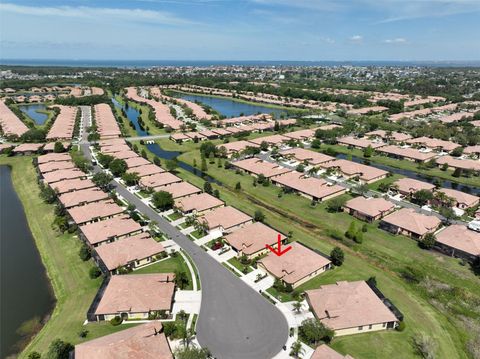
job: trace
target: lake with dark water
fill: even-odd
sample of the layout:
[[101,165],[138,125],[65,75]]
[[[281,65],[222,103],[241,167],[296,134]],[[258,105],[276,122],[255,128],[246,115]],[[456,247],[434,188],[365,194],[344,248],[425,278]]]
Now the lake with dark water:
[[175,96],[187,100],[207,105],[227,118],[233,117],[237,117],[241,115],[252,115],[262,113],[274,114],[276,118],[280,118],[282,116],[288,116],[288,111],[276,108],[267,107],[260,104],[254,104],[235,101],[228,98],[213,97],[194,94],[189,94],[174,92]]
[[[0,315],[1,319],[0,334],[0,357],[4,358],[17,352],[25,345],[33,330],[38,330],[41,323],[46,319],[53,309],[55,302],[51,287],[27,221],[22,204],[18,197],[12,183],[10,166],[0,166],[0,300]],[[45,226],[51,226],[47,222]]]
[[[116,100],[112,97],[112,101],[115,107],[122,109],[126,114],[128,119],[133,125],[138,136],[147,136],[149,135],[148,131],[141,126],[138,120],[140,116],[140,112],[136,109],[132,107],[123,106]],[[157,156],[161,159],[168,160],[172,160],[177,158],[182,152],[176,151],[170,151],[164,150],[159,144],[155,143],[144,143],[148,150]],[[221,185],[221,183],[215,179],[209,176],[198,169],[188,164],[178,160],[178,166],[209,182],[214,183]]]
[[28,104],[26,105],[20,105],[18,106],[20,110],[33,120],[34,120],[37,125],[43,125],[48,118],[48,114],[40,112],[37,111],[42,111],[46,110],[46,106],[42,104]]

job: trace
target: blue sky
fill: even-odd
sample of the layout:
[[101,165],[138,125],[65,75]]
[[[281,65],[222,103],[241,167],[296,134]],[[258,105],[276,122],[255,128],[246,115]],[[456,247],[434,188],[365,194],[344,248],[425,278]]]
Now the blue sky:
[[48,59],[111,59],[128,60],[135,59],[178,60],[416,60],[480,60],[480,0],[128,0],[72,0],[66,1],[32,0],[0,0],[0,53],[2,58]]

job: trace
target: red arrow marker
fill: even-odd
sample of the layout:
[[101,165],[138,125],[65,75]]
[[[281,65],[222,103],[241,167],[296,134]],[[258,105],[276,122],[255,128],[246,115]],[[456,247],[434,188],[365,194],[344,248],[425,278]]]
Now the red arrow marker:
[[281,248],[281,236],[282,235],[278,234],[277,243],[277,249],[276,249],[269,245],[267,243],[265,247],[274,253],[278,256],[281,256],[293,248],[290,246],[286,247],[283,251]]

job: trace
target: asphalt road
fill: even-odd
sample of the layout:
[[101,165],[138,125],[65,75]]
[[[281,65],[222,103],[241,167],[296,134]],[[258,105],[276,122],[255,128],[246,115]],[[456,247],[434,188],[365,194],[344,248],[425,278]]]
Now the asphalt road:
[[[117,182],[113,182],[117,192],[130,203],[134,204],[139,211],[151,219],[157,222],[159,227],[188,253],[195,263],[200,277],[202,292],[202,300],[199,318],[197,324],[197,339],[202,347],[207,347],[217,359],[267,359],[271,358],[281,351],[288,338],[288,325],[284,315],[268,301],[215,260],[151,208]],[[80,146],[86,158],[91,158],[88,144],[84,143]],[[99,171],[100,167],[96,166],[94,171]]]

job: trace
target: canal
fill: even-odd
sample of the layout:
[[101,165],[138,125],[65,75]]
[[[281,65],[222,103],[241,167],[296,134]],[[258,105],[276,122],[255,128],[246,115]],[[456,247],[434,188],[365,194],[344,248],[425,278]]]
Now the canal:
[[35,122],[38,125],[43,125],[48,118],[48,114],[38,111],[45,111],[47,107],[43,104],[28,104],[26,105],[18,105],[19,109]]
[[188,94],[176,92],[172,92],[175,96],[189,101],[196,102],[207,105],[222,115],[228,118],[231,117],[236,117],[242,115],[252,115],[262,113],[274,114],[278,118],[289,115],[289,112],[286,110],[254,104],[236,101],[226,98],[215,97],[193,94]]
[[[413,171],[402,169],[397,168],[386,165],[381,164],[358,157],[354,156],[351,156],[351,160],[356,163],[367,164],[373,167],[414,179],[431,183],[435,181],[439,181],[441,187],[454,189],[462,191],[466,193],[470,193],[479,196],[480,194],[480,188],[466,185],[446,180],[421,174]],[[350,159],[350,156],[345,154],[337,154],[336,157],[343,159]]]
[[31,336],[38,331],[53,309],[55,303],[53,293],[38,251],[31,233],[28,224],[21,202],[18,197],[12,183],[10,166],[0,166],[0,279],[0,315],[1,319],[0,334],[0,357],[4,358],[19,352],[27,343]]
[[[116,99],[112,98],[111,100],[116,108],[123,109],[126,114],[129,121],[133,124],[135,129],[138,136],[148,136],[149,134],[139,123],[140,112],[136,109],[132,107],[128,106],[122,106]],[[147,143],[151,141],[145,141],[145,145],[149,151],[156,155],[161,159],[170,160],[175,160],[182,153],[178,151],[169,151],[165,150],[158,144],[152,141],[154,143]],[[183,169],[209,182],[214,183],[221,185],[219,181],[210,176],[196,168],[188,164],[178,160],[178,166]]]

